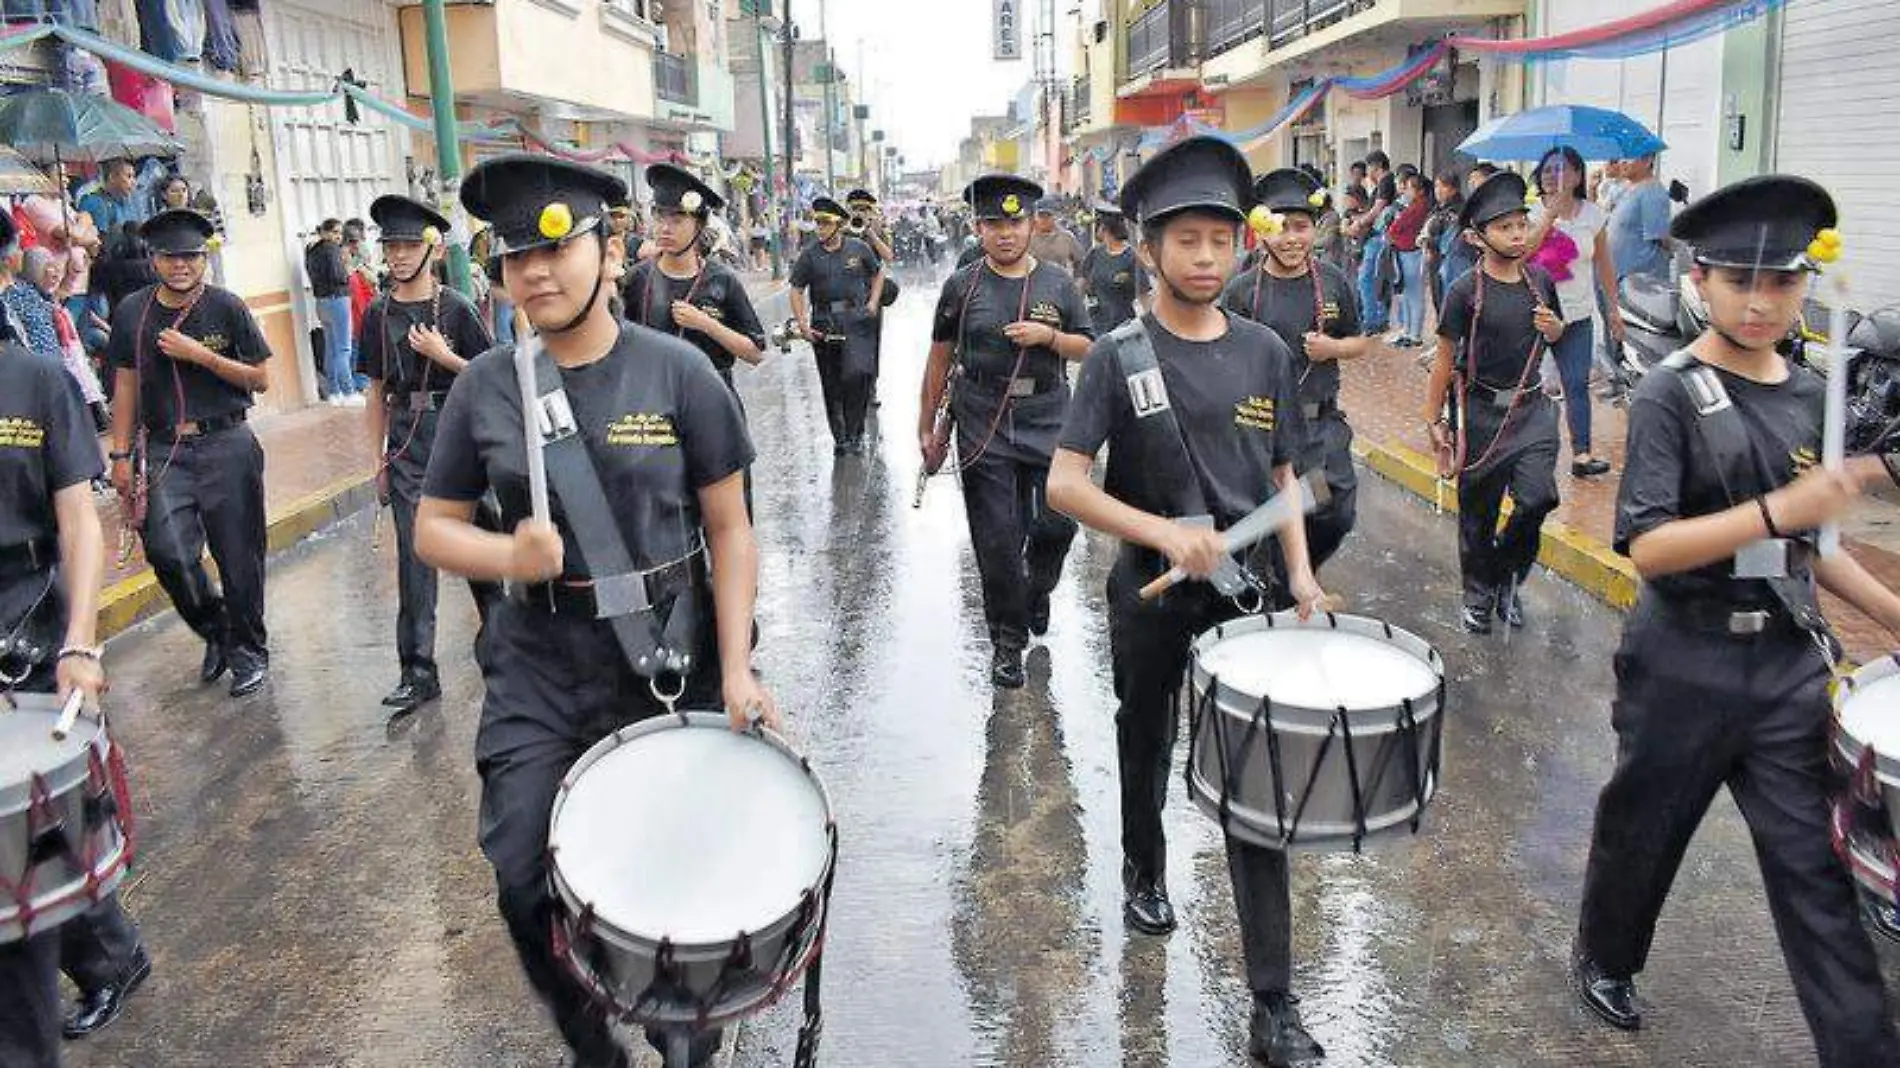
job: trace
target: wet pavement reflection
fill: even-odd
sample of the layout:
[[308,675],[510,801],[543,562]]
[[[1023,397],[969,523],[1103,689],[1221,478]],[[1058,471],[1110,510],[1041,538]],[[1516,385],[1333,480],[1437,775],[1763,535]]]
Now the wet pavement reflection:
[[[1102,591],[1112,543],[1079,539],[1025,690],[997,695],[990,689],[976,575],[955,483],[939,478],[913,510],[915,398],[936,286],[910,280],[886,330],[880,440],[868,457],[832,457],[808,349],[740,377],[760,456],[755,487],[764,557],[759,664],[831,793],[843,833],[825,976],[825,1065],[1194,1068],[1245,1064],[1246,1007],[1225,864],[1214,825],[1192,808],[1176,775],[1166,821],[1180,931],[1165,940],[1130,934],[1121,924],[1113,714]],[[394,681],[392,538],[373,553],[367,515],[276,560],[271,574],[272,684],[248,703],[196,685],[197,641],[168,616],[112,643],[114,731],[133,757],[142,857],[125,897],[152,942],[158,971],[113,1028],[68,1050],[76,1066],[557,1065],[560,1047],[527,993],[493,906],[493,878],[475,845],[476,784],[471,755],[481,682],[467,654],[474,613],[460,584],[444,582],[441,641],[447,694],[441,703],[390,723],[377,702]],[[1594,797],[1610,770],[1609,664],[1619,620],[1548,576],[1528,589],[1528,630],[1476,640],[1457,633],[1452,522],[1366,475],[1359,530],[1323,578],[1355,611],[1406,626],[1440,648],[1453,674],[1441,789],[1419,838],[1379,843],[1364,856],[1300,855],[1294,867],[1296,985],[1308,1023],[1338,1066],[1789,1065],[1813,1060],[1763,903],[1747,836],[1730,803],[1719,803],[1686,860],[1641,988],[1651,1007],[1645,1032],[1613,1034],[1575,1007],[1564,974]],[[790,1063],[797,997],[746,1024],[734,1063],[756,1068]],[[1900,955],[1882,948],[1892,984]]]

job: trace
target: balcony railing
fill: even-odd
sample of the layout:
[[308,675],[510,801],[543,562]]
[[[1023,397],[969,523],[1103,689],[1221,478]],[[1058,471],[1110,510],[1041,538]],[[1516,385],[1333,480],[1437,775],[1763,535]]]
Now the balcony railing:
[[1139,16],[1129,25],[1127,46],[1128,74],[1130,79],[1173,66],[1176,58],[1171,27],[1172,3],[1163,2]]
[[1083,76],[1075,80],[1073,90],[1073,113],[1075,125],[1080,126],[1087,125],[1091,119],[1091,77]]
[[1208,56],[1217,55],[1259,36],[1265,28],[1270,0],[1205,0],[1205,19]]
[[655,92],[660,99],[689,106],[697,104],[697,90],[694,64],[690,58],[670,53],[661,52],[654,56]]
[[1283,42],[1302,35],[1349,14],[1372,7],[1376,0],[1269,0],[1268,27],[1270,45],[1276,47]]

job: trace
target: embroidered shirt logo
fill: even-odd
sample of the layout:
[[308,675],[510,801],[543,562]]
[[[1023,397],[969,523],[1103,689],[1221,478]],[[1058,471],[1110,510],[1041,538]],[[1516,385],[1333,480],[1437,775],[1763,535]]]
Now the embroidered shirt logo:
[[1235,425],[1265,431],[1273,431],[1277,425],[1277,415],[1275,401],[1270,398],[1250,396],[1235,405]]
[[1036,301],[1030,309],[1027,318],[1032,321],[1058,327],[1062,324],[1062,311],[1051,301]]
[[17,448],[37,450],[43,446],[45,438],[45,430],[33,420],[23,417],[0,417],[0,448]]
[[606,432],[606,444],[610,446],[629,447],[674,447],[680,443],[672,418],[667,414],[644,413],[632,413],[621,416],[608,425]]
[[1819,465],[1820,459],[1819,454],[1812,447],[1802,446],[1790,452],[1790,471],[1796,478]]
[[1127,376],[1126,381],[1132,407],[1137,418],[1145,418],[1169,409],[1170,404],[1160,368],[1152,368]]

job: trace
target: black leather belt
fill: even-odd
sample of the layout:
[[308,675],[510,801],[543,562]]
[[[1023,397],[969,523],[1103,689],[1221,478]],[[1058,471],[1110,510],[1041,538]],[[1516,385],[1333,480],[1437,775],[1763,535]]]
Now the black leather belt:
[[1515,387],[1494,387],[1475,380],[1468,385],[1469,393],[1499,409],[1507,409],[1513,406],[1521,396],[1541,391],[1542,386],[1532,386],[1521,390]]
[[57,564],[59,558],[58,545],[56,538],[46,537],[0,548],[0,578],[10,579],[44,572]]
[[1752,639],[1771,634],[1795,634],[1801,629],[1779,604],[1745,605],[1719,600],[1685,600],[1659,599],[1663,614],[1671,622],[1701,633],[1744,639]]
[[602,619],[644,611],[663,604],[703,583],[706,576],[706,554],[701,547],[684,558],[645,572],[580,581],[561,580],[509,586],[510,596],[525,606],[555,615]]
[[1003,392],[1012,397],[1032,396],[1054,391],[1067,383],[1060,377],[1046,380],[1027,375],[1012,377],[1008,375],[988,373],[971,369],[966,366],[960,378],[980,389],[995,392]]
[[448,390],[432,391],[416,390],[403,393],[385,393],[385,400],[391,410],[406,410],[417,413],[439,411],[448,398]]
[[152,440],[162,442],[191,439],[210,435],[234,428],[245,423],[247,416],[245,412],[240,411],[230,414],[193,421],[184,421],[171,426],[152,429],[149,433]]

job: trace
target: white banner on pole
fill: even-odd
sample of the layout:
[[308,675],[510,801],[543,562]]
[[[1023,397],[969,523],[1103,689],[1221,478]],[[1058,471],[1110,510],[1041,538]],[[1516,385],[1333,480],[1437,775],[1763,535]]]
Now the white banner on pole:
[[994,59],[1000,61],[1015,61],[1021,59],[1021,24],[1019,18],[1021,7],[1020,0],[993,0],[993,43]]

